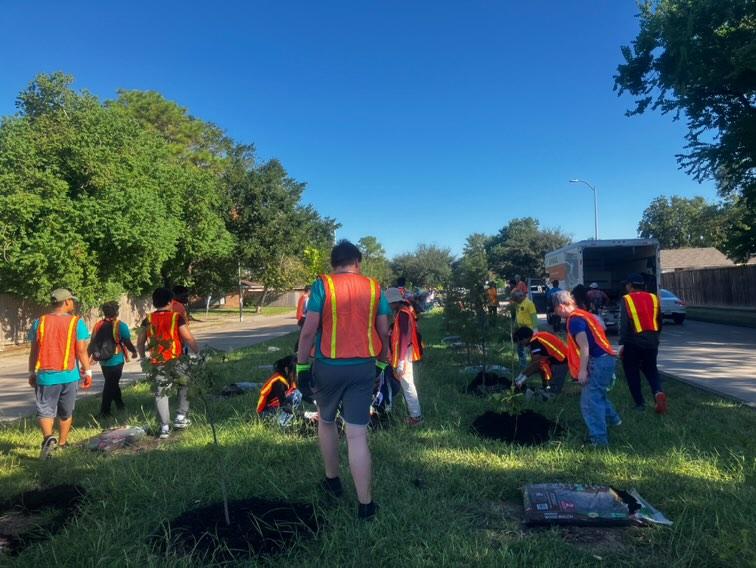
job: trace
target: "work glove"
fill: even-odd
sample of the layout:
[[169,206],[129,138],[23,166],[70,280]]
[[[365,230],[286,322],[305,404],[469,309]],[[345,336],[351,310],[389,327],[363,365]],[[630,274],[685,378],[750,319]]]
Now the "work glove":
[[526,382],[528,378],[525,374],[521,373],[515,379],[515,385],[518,389],[520,387]]
[[88,370],[83,374],[82,379],[82,385],[81,385],[84,390],[88,390],[92,385],[93,381],[92,370]]

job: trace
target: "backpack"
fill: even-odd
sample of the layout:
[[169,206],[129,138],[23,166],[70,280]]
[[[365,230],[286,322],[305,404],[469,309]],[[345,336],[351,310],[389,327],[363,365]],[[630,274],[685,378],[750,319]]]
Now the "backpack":
[[118,327],[120,324],[119,320],[102,320],[95,326],[94,335],[88,347],[88,353],[94,360],[99,362],[109,360],[119,352],[119,339]]

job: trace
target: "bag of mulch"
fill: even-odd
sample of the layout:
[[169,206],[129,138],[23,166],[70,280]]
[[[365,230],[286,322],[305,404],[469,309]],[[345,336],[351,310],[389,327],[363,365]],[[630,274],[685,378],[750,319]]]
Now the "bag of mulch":
[[90,450],[106,452],[134,445],[146,435],[145,429],[139,427],[123,427],[105,431],[100,435],[90,440],[88,446]]

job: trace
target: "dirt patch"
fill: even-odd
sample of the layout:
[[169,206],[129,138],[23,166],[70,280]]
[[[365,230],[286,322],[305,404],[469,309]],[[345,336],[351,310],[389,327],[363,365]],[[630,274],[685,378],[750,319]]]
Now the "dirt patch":
[[553,437],[562,433],[563,429],[558,425],[540,414],[527,410],[518,415],[489,411],[476,418],[471,427],[472,431],[482,437],[526,445],[536,445],[545,443]]
[[511,381],[507,378],[491,372],[485,373],[481,371],[474,378],[464,389],[464,393],[482,396],[495,392],[499,392],[511,389]]
[[61,485],[53,487],[28,491],[0,504],[0,554],[14,555],[33,543],[45,540],[49,535],[58,531],[77,513],[79,504],[85,495],[84,489],[76,485]]
[[191,554],[200,556],[206,561],[229,561],[258,556],[274,555],[285,551],[297,542],[315,536],[320,528],[320,521],[311,505],[298,503],[251,498],[229,502],[231,525],[226,525],[222,502],[188,511],[171,521],[168,528],[172,551],[181,555]]

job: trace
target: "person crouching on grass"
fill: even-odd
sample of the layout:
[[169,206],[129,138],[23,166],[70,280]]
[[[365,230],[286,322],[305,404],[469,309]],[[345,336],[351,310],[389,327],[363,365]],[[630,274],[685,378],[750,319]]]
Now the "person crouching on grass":
[[[31,348],[29,359],[29,385],[35,389],[37,418],[43,435],[40,458],[49,458],[53,449],[66,447],[72,423],[79,381],[83,389],[89,389],[92,384],[92,375],[87,348],[89,333],[83,319],[74,315],[76,298],[70,290],[61,288],[53,291],[51,295],[52,311],[35,320],[29,333]],[[54,436],[54,420],[58,417],[59,437]]]
[[258,416],[262,418],[278,417],[279,425],[288,426],[293,416],[294,412],[302,404],[302,395],[297,388],[296,379],[296,356],[289,356],[277,360],[274,364],[274,372],[262,386],[258,400],[257,409]]
[[[530,327],[520,327],[513,335],[513,340],[520,346],[530,348],[530,363],[515,380],[515,385],[521,389],[531,375],[540,374],[542,381],[541,397],[545,400],[551,399],[562,391],[568,369],[567,360],[567,347],[560,338],[548,332],[534,332]],[[532,397],[532,391],[528,391]]]
[[608,447],[608,425],[617,426],[623,422],[606,394],[612,385],[616,363],[615,353],[595,315],[578,308],[573,297],[566,290],[555,293],[555,314],[567,319],[567,358],[570,372],[582,387],[580,405],[583,418],[588,430],[590,443],[596,447]]

